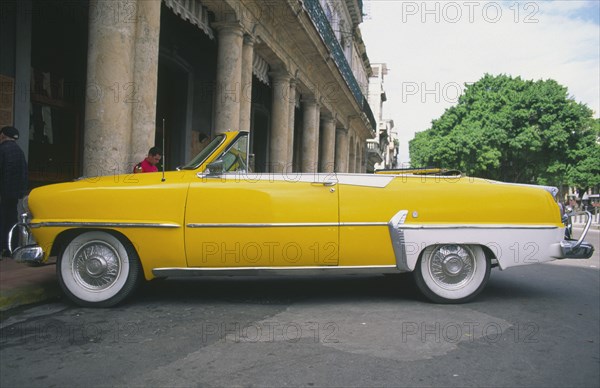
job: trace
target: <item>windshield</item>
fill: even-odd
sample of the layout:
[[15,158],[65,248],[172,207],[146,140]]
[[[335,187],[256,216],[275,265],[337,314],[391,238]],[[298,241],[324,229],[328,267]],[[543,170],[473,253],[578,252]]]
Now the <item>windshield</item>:
[[225,139],[225,135],[218,135],[202,150],[188,163],[180,168],[182,169],[187,170],[192,170],[198,168],[219,146]]
[[248,135],[240,135],[237,139],[233,145],[219,158],[223,163],[223,167],[224,171],[229,172],[236,172],[240,171],[247,172],[248,170],[247,164],[248,154]]

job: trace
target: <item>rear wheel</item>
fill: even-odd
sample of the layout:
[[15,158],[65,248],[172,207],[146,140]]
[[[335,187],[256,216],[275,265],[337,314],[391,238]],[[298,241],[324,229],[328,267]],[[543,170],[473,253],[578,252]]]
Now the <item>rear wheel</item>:
[[444,244],[427,247],[424,251],[414,271],[415,281],[422,293],[430,300],[437,303],[463,303],[473,299],[485,286],[489,278],[491,265],[483,250],[480,246],[474,245]]
[[95,307],[108,307],[116,305],[132,293],[141,277],[141,267],[137,254],[129,242],[104,231],[89,231],[81,234],[73,238],[66,246],[57,259],[57,273],[60,285],[67,296],[76,303],[82,306]]

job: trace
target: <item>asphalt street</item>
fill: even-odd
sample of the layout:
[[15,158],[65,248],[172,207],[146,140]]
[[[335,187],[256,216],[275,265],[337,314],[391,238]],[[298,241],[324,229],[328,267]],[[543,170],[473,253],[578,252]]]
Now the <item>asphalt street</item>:
[[409,275],[270,278],[217,278],[166,280],[148,283],[125,305],[109,309],[78,308],[64,300],[11,311],[0,324],[0,386],[5,387],[28,386],[364,386],[600,386],[600,312],[599,231],[593,229],[587,239],[597,247],[591,260],[572,260],[493,271],[487,288],[474,302],[462,305],[435,305],[423,300]]

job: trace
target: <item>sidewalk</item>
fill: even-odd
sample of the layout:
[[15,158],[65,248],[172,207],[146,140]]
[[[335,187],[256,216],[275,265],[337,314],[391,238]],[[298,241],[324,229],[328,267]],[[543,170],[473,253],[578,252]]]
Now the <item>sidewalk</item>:
[[[590,230],[600,230],[600,223],[596,223],[592,222],[590,226]],[[585,227],[585,223],[573,223],[573,227],[575,228],[582,229]]]
[[56,267],[54,262],[40,267],[32,267],[14,262],[11,258],[3,257],[0,263],[0,311],[5,311],[18,306],[39,302],[52,298],[57,298],[62,294],[56,276]]

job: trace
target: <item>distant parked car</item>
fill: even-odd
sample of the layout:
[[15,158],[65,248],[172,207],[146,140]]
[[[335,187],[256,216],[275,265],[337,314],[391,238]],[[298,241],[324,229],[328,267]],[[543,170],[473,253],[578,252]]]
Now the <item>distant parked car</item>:
[[124,300],[143,278],[207,275],[358,273],[389,273],[412,272],[421,291],[435,303],[457,303],[469,301],[482,291],[493,267],[505,268],[566,258],[590,258],[594,248],[582,239],[576,241],[564,238],[565,227],[555,198],[556,188],[510,184],[461,176],[418,175],[389,172],[382,174],[305,173],[263,174],[248,172],[248,133],[231,132],[219,135],[193,160],[178,171],[90,178],[37,188],[29,195],[23,220],[12,230],[21,236],[21,243],[11,251],[15,261],[38,264],[56,255],[58,279],[65,294],[76,303],[85,306],[112,306]]

